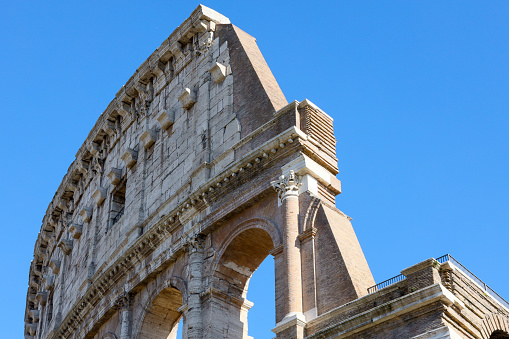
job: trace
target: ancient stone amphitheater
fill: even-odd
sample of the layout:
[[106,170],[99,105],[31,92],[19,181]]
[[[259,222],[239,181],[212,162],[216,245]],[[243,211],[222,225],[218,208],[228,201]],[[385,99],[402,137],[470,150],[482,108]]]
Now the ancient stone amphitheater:
[[247,315],[252,303],[245,299],[250,276],[269,254],[275,261],[276,320],[273,332],[279,338],[507,338],[509,311],[504,301],[489,293],[455,261],[430,259],[402,271],[402,276],[382,286],[375,284],[348,217],[335,207],[335,197],[340,191],[332,118],[308,100],[287,102],[256,44],[255,39],[230,23],[229,18],[201,5],[149,57],[117,93],[83,143],[48,208],[36,244],[30,269],[25,318],[25,338],[156,338],[175,338],[180,318],[184,338],[248,338]]

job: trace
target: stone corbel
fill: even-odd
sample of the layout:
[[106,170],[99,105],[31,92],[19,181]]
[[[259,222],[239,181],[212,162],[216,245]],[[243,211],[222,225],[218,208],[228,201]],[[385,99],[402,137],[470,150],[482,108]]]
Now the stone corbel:
[[31,275],[29,281],[29,286],[34,287],[32,288],[38,289],[39,287],[39,278],[35,275]]
[[192,90],[188,88],[184,88],[183,92],[182,93],[178,98],[178,99],[181,103],[183,108],[187,110],[191,108],[196,102],[197,101],[196,96],[196,94]]
[[159,115],[157,119],[160,124],[162,129],[164,130],[168,130],[174,123],[174,117],[175,113],[173,111],[171,112],[164,110]]
[[137,81],[134,86],[138,93],[146,93],[147,91],[147,85],[141,82],[141,81]]
[[146,130],[141,134],[141,135],[139,138],[141,142],[142,142],[145,149],[149,148],[155,143],[157,135],[153,128]]
[[153,66],[152,71],[158,78],[165,73],[166,64],[160,61],[156,61],[155,65]]
[[57,207],[61,210],[65,212],[66,210],[67,212],[67,201],[61,198],[57,200],[57,202],[56,207]]
[[60,270],[61,262],[60,260],[53,259],[49,262],[49,266],[54,274],[58,274]]
[[93,211],[94,210],[90,207],[84,206],[80,212],[79,211],[79,215],[83,218],[83,222],[88,223],[89,223],[92,217]]
[[107,196],[107,189],[102,187],[98,187],[94,192],[92,195],[92,197],[95,201],[98,206],[102,204],[106,198]]
[[77,161],[76,170],[77,172],[85,175],[87,173],[89,166],[89,162],[81,159],[78,159]]
[[34,322],[38,322],[39,320],[39,316],[40,314],[38,310],[34,309],[30,309],[29,312],[30,317],[32,318]]
[[41,237],[45,242],[49,242],[51,239],[53,235],[53,232],[48,231],[44,231],[44,229],[41,233]]
[[74,239],[78,239],[81,237],[83,228],[83,225],[75,224],[77,223],[72,223],[70,227],[69,226],[69,231]]
[[65,239],[61,239],[59,243],[57,245],[62,251],[65,255],[69,255],[71,253],[73,246],[73,241],[71,240]]
[[28,327],[28,331],[31,336],[35,336],[37,330],[38,324],[36,323],[33,323],[25,325]]
[[225,79],[227,74],[227,70],[226,66],[216,62],[214,66],[209,70],[214,81],[217,84],[221,83]]
[[106,120],[103,127],[102,128],[110,137],[115,134],[116,127],[114,122],[107,120]]
[[197,32],[202,33],[206,31],[207,31],[208,27],[208,21],[204,20],[199,20],[201,21],[196,22],[194,26],[194,28]]
[[48,292],[46,291],[40,291],[39,293],[38,291],[36,298],[39,302],[40,305],[45,306],[47,302],[48,298]]
[[96,142],[92,142],[89,147],[89,152],[94,156],[96,156],[99,152],[100,151],[99,146]]
[[73,180],[69,180],[66,186],[66,189],[67,191],[76,192],[77,188],[77,182]]
[[131,106],[128,104],[124,102],[120,102],[120,103],[117,108],[117,112],[123,117],[124,117],[127,115],[131,114]]
[[182,49],[182,45],[180,42],[176,41],[169,47],[171,53],[177,58],[181,56],[183,52]]
[[54,281],[54,275],[44,275],[42,282],[43,286],[44,289],[49,291],[53,289]]
[[138,156],[138,151],[134,149],[130,148],[127,148],[126,152],[121,156],[121,158],[124,162],[127,168],[131,168],[132,167],[136,164]]
[[111,184],[116,185],[117,185],[121,182],[122,178],[122,170],[117,168],[112,167],[107,175],[107,176],[110,180]]
[[41,270],[37,268],[37,265],[33,266],[33,274],[39,277],[43,277],[41,276],[43,275]]

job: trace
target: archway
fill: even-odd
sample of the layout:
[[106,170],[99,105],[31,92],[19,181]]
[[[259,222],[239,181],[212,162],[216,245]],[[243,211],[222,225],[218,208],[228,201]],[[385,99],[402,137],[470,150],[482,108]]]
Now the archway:
[[182,293],[176,288],[170,286],[165,288],[157,295],[146,309],[146,311],[140,331],[137,337],[139,339],[177,339],[177,334],[178,326],[181,316],[179,309],[183,304]]
[[[271,223],[252,220],[238,227],[223,243],[220,249],[213,274],[213,285],[215,292],[211,301],[214,305],[211,309],[221,309],[226,311],[229,315],[227,322],[218,325],[215,330],[219,333],[227,333],[227,338],[248,338],[248,327],[247,314],[253,304],[246,299],[250,280],[253,274],[275,246],[279,245],[280,238],[276,228]],[[273,286],[272,282],[268,286]]]

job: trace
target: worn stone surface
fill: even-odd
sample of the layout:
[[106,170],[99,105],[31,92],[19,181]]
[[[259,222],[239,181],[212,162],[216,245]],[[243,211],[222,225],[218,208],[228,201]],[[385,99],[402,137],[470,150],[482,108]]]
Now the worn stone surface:
[[[179,320],[183,317],[184,338],[248,338],[248,313],[253,303],[245,299],[250,276],[270,253],[275,259],[276,323],[274,330],[278,338],[330,337],[373,338],[425,335],[438,337],[456,333],[487,337],[508,315],[453,268],[439,270],[428,262],[406,270],[407,280],[367,296],[367,288],[375,284],[348,217],[335,207],[335,196],[341,192],[341,184],[335,176],[338,172],[332,119],[309,100],[287,102],[256,44],[255,39],[209,8],[200,5],[136,71],[107,107],[82,145],[48,208],[35,247],[34,258],[30,268],[25,319],[25,338],[175,338]],[[392,307],[402,311],[393,315]]]

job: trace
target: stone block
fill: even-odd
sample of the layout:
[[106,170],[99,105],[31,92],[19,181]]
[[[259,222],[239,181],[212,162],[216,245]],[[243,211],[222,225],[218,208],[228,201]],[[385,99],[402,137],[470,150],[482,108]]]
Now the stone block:
[[72,223],[70,227],[69,226],[69,231],[74,239],[80,239],[81,235],[82,235],[83,225],[75,224],[77,223]]
[[50,259],[49,265],[48,265],[54,274],[58,274],[60,271],[61,261],[56,259],[52,259],[51,261]]
[[111,184],[116,185],[117,185],[121,182],[122,178],[122,170],[114,167],[112,167],[108,173],[107,176],[109,179]]
[[143,145],[145,149],[149,148],[155,143],[157,135],[155,131],[152,129],[147,129],[149,130],[145,130],[140,136],[140,138],[139,138]]
[[46,291],[40,291],[39,293],[38,291],[36,298],[38,301],[40,305],[45,306],[47,302],[48,298],[48,294],[50,294]]
[[43,288],[48,291],[53,289],[55,277],[54,275],[44,275],[43,279],[42,280]]
[[197,102],[196,95],[192,90],[188,88],[184,88],[184,89],[178,98],[183,108],[187,110],[189,109]]
[[89,223],[92,217],[93,211],[94,210],[90,207],[84,206],[83,207],[79,213],[79,214],[82,218],[84,223]]
[[131,168],[132,167],[136,164],[138,157],[138,151],[134,149],[128,147],[124,154],[121,157],[122,160],[125,164],[127,168]]
[[167,130],[174,124],[175,120],[175,111],[163,110],[159,115],[157,118],[158,122],[160,123],[161,127],[163,130]]
[[57,245],[62,251],[65,255],[69,255],[71,253],[73,246],[73,241],[68,239],[61,239]]
[[102,204],[106,198],[107,196],[107,189],[102,187],[99,187],[93,192],[92,197],[95,201],[98,206]]
[[209,70],[214,81],[217,84],[221,83],[226,77],[227,73],[227,67],[222,64],[216,62],[214,66]]

